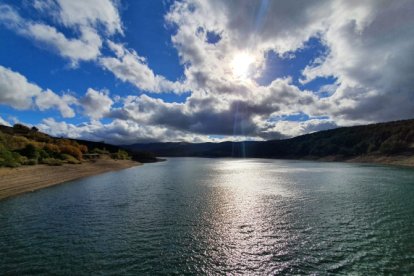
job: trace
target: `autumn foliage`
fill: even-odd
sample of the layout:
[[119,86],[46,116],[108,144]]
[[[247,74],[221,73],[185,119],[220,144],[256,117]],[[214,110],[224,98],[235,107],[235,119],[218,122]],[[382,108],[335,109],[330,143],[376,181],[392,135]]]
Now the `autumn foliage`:
[[[101,142],[94,142],[53,137],[41,132],[35,127],[30,128],[21,124],[17,124],[12,127],[0,126],[0,166],[15,167],[22,165],[27,165],[44,164],[56,166],[64,163],[73,164],[78,164],[82,162],[84,156],[88,157],[89,150],[87,145],[92,145],[90,153],[100,156],[104,155],[116,159],[130,159],[129,153],[115,146],[107,145],[102,146]],[[107,146],[111,149],[109,150],[104,146]]]

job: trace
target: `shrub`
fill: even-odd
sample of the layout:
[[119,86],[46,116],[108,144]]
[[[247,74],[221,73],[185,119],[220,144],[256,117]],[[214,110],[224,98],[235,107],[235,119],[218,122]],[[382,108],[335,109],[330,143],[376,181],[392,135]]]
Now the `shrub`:
[[77,159],[80,160],[82,159],[82,153],[80,149],[75,146],[67,144],[64,144],[59,146],[60,152],[63,153],[71,155]]
[[109,154],[109,151],[104,148],[105,149],[94,148],[92,152],[92,153],[105,154]]
[[407,146],[403,143],[402,142],[390,139],[388,139],[383,143],[381,144],[380,148],[380,152],[386,154],[394,154],[403,151],[406,147]]
[[47,158],[42,160],[42,163],[50,166],[59,166],[63,165],[63,161],[58,159],[52,158]]
[[41,159],[45,159],[51,157],[48,152],[42,149],[41,149],[39,150],[38,151],[40,160]]
[[14,153],[4,148],[2,149],[0,149],[0,166],[8,167],[12,167],[12,168],[20,166],[19,160],[16,160],[21,156],[16,153]]
[[111,156],[111,158],[121,160],[126,160],[130,159],[130,157],[128,153],[124,150],[119,149],[116,153],[112,153]]
[[37,165],[38,163],[38,161],[34,159],[30,159],[24,164],[27,165]]
[[36,159],[36,161],[39,157],[39,153],[37,148],[32,144],[27,144],[21,151],[20,149],[20,154],[30,159]]
[[56,145],[51,143],[47,143],[44,147],[44,150],[50,154],[60,153],[60,149],[59,146]]
[[79,145],[78,147],[81,151],[83,153],[87,153],[88,151],[88,147],[85,145]]
[[66,161],[67,163],[72,164],[80,164],[81,162],[72,156],[67,154],[62,154],[62,159]]
[[29,132],[30,130],[30,128],[24,125],[17,123],[18,124],[14,124],[13,128],[16,132],[25,133]]
[[8,135],[5,140],[5,146],[10,150],[19,150],[24,148],[31,142],[26,137],[20,136],[16,136]]
[[53,139],[49,136],[45,134],[44,133],[31,131],[27,136],[28,137],[36,141],[49,143],[53,142]]

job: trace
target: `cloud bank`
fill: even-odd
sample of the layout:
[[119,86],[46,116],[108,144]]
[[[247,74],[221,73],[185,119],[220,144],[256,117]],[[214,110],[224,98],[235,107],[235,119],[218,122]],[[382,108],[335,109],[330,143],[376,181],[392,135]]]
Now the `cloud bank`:
[[[123,2],[103,1],[35,1],[33,6],[39,13],[53,15],[53,24],[24,18],[10,5],[0,4],[0,23],[18,34],[48,45],[61,56],[77,66],[82,66],[82,62],[91,62],[112,73],[114,78],[131,84],[144,94],[136,95],[127,92],[116,99],[106,90],[89,89],[81,96],[60,95],[29,82],[25,77],[4,67],[0,67],[0,102],[18,109],[37,108],[41,110],[52,108],[58,109],[64,118],[76,116],[72,106],[79,106],[80,112],[91,120],[77,126],[47,118],[40,124],[42,129],[56,135],[67,135],[119,143],[130,143],[140,141],[198,141],[222,139],[278,139],[340,126],[410,118],[414,117],[414,58],[414,30],[414,1],[329,1],[315,0],[299,2],[263,1],[211,1],[191,0],[175,1],[164,16],[166,27],[171,30],[171,43],[179,57],[184,72],[180,81],[173,81],[155,73],[150,67],[147,58],[139,54],[139,49],[129,48],[124,30],[129,27],[122,22],[122,14],[118,11]],[[271,70],[267,67],[272,53],[282,60],[293,59],[305,49],[310,39],[316,40],[327,49],[298,70],[299,79],[295,76],[276,77],[267,84],[261,84],[260,78]],[[173,93],[178,95],[186,92],[189,96],[182,101],[168,102],[154,94]],[[234,68],[241,56],[248,56],[248,64],[240,77],[240,68]],[[327,77],[334,81],[315,88],[311,85]],[[68,36],[61,28],[70,28],[76,36]],[[303,113],[305,120],[288,119]],[[110,123],[101,124],[100,119],[108,119]]]

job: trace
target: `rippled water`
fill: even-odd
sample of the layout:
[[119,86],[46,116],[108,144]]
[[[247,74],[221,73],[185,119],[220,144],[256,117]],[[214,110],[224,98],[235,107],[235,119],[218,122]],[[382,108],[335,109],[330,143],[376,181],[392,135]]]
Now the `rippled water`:
[[80,275],[95,272],[106,274],[238,274],[261,275],[265,274],[356,273],[365,274],[386,273],[414,273],[414,169],[409,169],[352,164],[248,159],[240,160],[222,159],[174,158],[169,161],[83,179],[5,200],[0,202],[0,274],[29,273],[47,273]]

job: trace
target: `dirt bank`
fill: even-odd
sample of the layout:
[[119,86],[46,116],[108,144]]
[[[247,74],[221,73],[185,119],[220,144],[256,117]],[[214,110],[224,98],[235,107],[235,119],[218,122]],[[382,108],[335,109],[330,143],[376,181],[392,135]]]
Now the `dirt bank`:
[[0,200],[12,196],[19,194],[36,190],[80,178],[99,174],[111,171],[120,170],[140,165],[138,162],[127,160],[117,160],[103,159],[94,161],[95,162],[88,161],[78,165],[65,164],[61,166],[49,166],[45,165],[25,166],[17,168],[0,168]]

